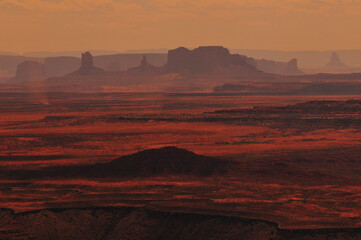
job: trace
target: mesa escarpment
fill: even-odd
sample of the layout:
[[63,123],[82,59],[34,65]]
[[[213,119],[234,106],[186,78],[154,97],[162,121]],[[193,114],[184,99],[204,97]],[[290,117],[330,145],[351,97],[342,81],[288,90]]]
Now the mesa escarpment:
[[228,49],[220,46],[211,46],[207,47],[201,47],[191,50],[182,47],[169,51],[168,56],[168,61],[165,68],[167,72],[171,72],[184,73],[182,72],[197,74],[197,73],[214,72],[223,68],[239,67],[241,70],[253,73],[258,72],[256,68],[250,64],[247,63],[247,58],[238,54],[231,54]]
[[17,66],[16,75],[12,80],[12,81],[21,82],[27,82],[46,79],[45,78],[45,69],[44,64],[34,61],[24,61]]
[[296,58],[294,58],[287,62],[282,62],[264,59],[260,59],[248,58],[248,62],[256,67],[257,69],[266,73],[280,74],[285,75],[301,75],[305,73],[299,69],[298,66],[298,62]]

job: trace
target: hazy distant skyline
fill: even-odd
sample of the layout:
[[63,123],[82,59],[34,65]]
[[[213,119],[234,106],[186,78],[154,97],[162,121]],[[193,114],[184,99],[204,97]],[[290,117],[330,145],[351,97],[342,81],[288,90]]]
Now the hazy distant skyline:
[[221,45],[229,48],[242,49],[300,50],[324,50],[361,49],[361,31],[359,30],[361,22],[361,0],[202,0],[174,0],[170,1],[162,0],[0,0],[0,51],[4,51],[22,53],[32,51],[65,51],[95,49],[113,50],[174,48],[180,46]]

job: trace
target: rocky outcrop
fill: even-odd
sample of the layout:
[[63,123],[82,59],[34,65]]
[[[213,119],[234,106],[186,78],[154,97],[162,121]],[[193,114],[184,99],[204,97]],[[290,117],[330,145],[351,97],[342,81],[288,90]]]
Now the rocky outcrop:
[[83,76],[91,75],[95,75],[104,73],[103,69],[99,68],[94,66],[93,61],[93,56],[89,53],[91,52],[84,52],[86,53],[82,53],[81,65],[79,69],[71,74],[72,75],[85,75]]
[[[160,67],[165,65],[167,61],[167,54],[147,54],[143,55],[139,54],[117,54],[115,55],[111,55],[93,56],[93,64],[95,67],[103,69],[104,71],[113,72],[127,71],[130,68],[134,68],[138,66],[140,61],[142,60],[142,56],[146,56],[148,63],[156,67]],[[80,58],[67,56],[61,56],[57,57],[49,57],[44,60],[46,75],[48,77],[61,77],[67,75],[76,71],[82,63],[82,61]],[[1,55],[0,57],[0,69],[1,67]]]
[[217,71],[219,69],[233,67],[238,66],[245,67],[248,71],[253,72],[258,72],[251,64],[247,63],[247,57],[236,54],[230,54],[229,50],[223,47],[219,46],[204,46],[206,47],[201,47],[191,50],[182,47],[169,51],[168,56],[168,61],[165,67],[167,72],[184,73],[189,73],[194,74]]
[[33,61],[40,62],[43,60],[39,58],[31,58],[23,56],[14,56],[4,55],[0,55],[0,71],[5,71],[13,76],[15,76],[16,70],[18,65],[23,62],[26,61]]
[[89,53],[91,52],[86,52],[82,54],[82,62],[80,67],[79,72],[81,75],[89,75],[93,74],[102,73],[103,71],[103,70],[94,66],[93,61],[93,56]]
[[271,60],[261,59],[261,60],[250,58],[251,59],[252,59],[255,64],[255,66],[257,69],[266,73],[282,74],[291,75],[299,75],[304,73],[298,68],[298,63],[297,59],[293,59],[288,62],[280,62]]
[[310,70],[309,72],[312,73],[319,73],[338,74],[344,74],[355,73],[359,73],[361,72],[361,68],[359,67],[352,67],[348,66],[344,63],[336,52],[333,52],[330,57],[330,59],[328,63],[324,66],[320,68]]
[[302,74],[303,72],[299,70],[298,66],[298,62],[296,58],[294,58],[287,63],[286,72],[287,74],[292,75],[298,74]]
[[18,65],[16,72],[16,76],[11,80],[18,82],[27,82],[41,80],[45,79],[45,69],[44,64],[34,61],[24,61]]
[[332,68],[336,69],[345,68],[347,67],[341,60],[337,53],[335,52],[332,53],[329,63],[325,66],[328,68]]
[[[299,70],[296,58],[288,62],[278,62],[264,59],[260,60],[237,54],[231,54],[227,48],[216,46],[212,47],[201,47],[191,50],[182,47],[174,50],[170,50],[168,56],[168,62],[166,65],[166,72],[189,73],[195,73],[193,74],[208,72],[214,72],[221,69],[231,69],[236,72],[243,73],[254,73],[258,70],[267,73],[282,74],[293,75],[302,74],[303,72]],[[238,69],[237,67],[242,67]]]
[[131,68],[137,67],[144,56],[146,56],[148,63],[156,67],[161,67],[165,65],[167,61],[167,54],[151,53],[145,54],[120,54],[112,55],[94,56],[94,65],[103,69],[106,71],[125,71]]
[[158,74],[162,72],[162,68],[156,67],[148,63],[146,55],[144,55],[139,66],[138,67],[130,68],[129,67],[128,72],[134,73],[145,74]]

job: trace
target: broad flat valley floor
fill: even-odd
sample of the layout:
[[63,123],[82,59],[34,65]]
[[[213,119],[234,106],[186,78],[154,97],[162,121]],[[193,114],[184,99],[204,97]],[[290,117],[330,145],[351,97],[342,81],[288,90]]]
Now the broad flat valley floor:
[[[48,208],[99,206],[145,206],[158,209],[174,209],[178,211],[211,212],[221,211],[226,214],[274,221],[284,228],[355,227],[361,226],[361,102],[357,96],[244,96],[221,94],[156,94],[106,93],[102,94],[40,93],[2,93],[0,97],[0,194],[0,207],[21,211]],[[228,175],[211,178],[188,176],[163,176],[148,178],[116,178],[88,179],[84,178],[12,179],[4,177],[3,172],[22,169],[36,169],[51,166],[88,164],[108,162],[121,156],[152,148],[158,148],[164,146],[175,146],[189,150],[201,155],[213,156],[237,162],[237,167]]]

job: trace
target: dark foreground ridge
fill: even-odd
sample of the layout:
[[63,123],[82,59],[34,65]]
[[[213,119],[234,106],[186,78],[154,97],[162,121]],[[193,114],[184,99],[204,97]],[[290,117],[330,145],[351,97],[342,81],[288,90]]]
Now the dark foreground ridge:
[[187,150],[174,147],[165,147],[158,149],[152,149],[143,151],[130,155],[125,156],[112,161],[111,163],[105,165],[105,167],[116,169],[121,169],[133,176],[169,175],[180,175],[184,174],[186,175],[209,176],[214,174],[225,173],[226,171],[226,162],[216,158],[199,155]]
[[29,212],[15,213],[11,210],[7,209],[0,210],[0,239],[13,240],[17,239],[28,240],[66,240],[70,239],[85,240],[110,240],[123,239],[134,240],[143,239],[184,240],[195,239],[199,240],[214,239],[223,239],[234,240],[238,239],[257,240],[284,240],[288,239],[299,240],[303,239],[324,240],[361,239],[361,229],[329,229],[297,230],[286,230],[278,228],[277,224],[271,222],[227,216],[151,210],[146,208],[110,207],[96,208],[49,209]]
[[173,176],[177,175],[203,177],[218,175],[227,173],[232,163],[221,159],[199,155],[187,150],[174,147],[166,147],[158,149],[152,149],[146,150],[133,154],[124,156],[107,163],[103,163],[81,166],[70,166],[50,167],[37,170],[30,170],[14,171],[7,174],[7,177],[14,178],[32,179],[45,178],[75,178],[79,177],[94,178],[133,178],[142,177],[165,176]]

